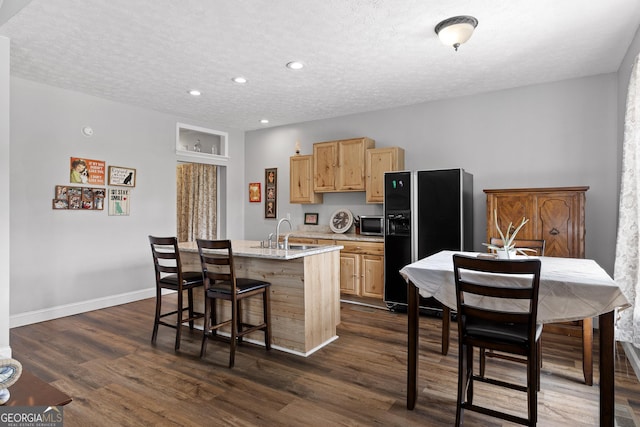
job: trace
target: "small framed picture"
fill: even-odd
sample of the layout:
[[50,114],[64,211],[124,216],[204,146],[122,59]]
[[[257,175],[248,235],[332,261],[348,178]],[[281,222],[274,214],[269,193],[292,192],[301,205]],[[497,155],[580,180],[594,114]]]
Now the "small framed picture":
[[67,194],[68,198],[75,197],[80,197],[82,193],[82,187],[68,187],[67,190]]
[[53,199],[53,209],[68,209],[68,201],[65,197],[65,199]]
[[259,183],[250,183],[249,186],[249,202],[261,202],[261,183],[257,182]]
[[277,214],[277,168],[269,168],[265,170],[265,218],[276,218]]
[[109,166],[108,170],[108,174],[109,178],[108,183],[109,185],[131,187],[135,187],[136,177],[136,169],[124,167],[114,166]]
[[60,185],[56,185],[55,188],[55,193],[56,199],[65,199],[65,201],[68,197],[67,192],[68,187],[66,186]]
[[70,196],[68,199],[68,208],[73,210],[76,209],[81,209],[82,207],[82,203],[81,196],[79,195],[73,195],[75,196]]
[[305,225],[318,225],[318,213],[305,213],[304,222]]

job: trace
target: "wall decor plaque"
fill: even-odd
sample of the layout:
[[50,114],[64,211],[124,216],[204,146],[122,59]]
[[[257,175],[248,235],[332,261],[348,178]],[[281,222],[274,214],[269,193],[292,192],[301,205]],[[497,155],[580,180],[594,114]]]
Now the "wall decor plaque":
[[109,178],[108,184],[111,185],[131,187],[135,187],[136,179],[136,169],[124,167],[114,166],[109,166],[109,170],[108,174]]
[[265,170],[265,218],[277,218],[277,168],[270,168]]

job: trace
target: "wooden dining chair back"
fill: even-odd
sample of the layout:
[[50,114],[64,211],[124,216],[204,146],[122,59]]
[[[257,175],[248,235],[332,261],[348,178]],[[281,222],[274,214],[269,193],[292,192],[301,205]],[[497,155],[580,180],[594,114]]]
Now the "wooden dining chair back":
[[[545,240],[541,239],[517,239],[513,242],[516,248],[525,249],[530,249],[523,252],[527,255],[538,256],[544,256],[545,248]],[[442,326],[441,349],[441,353],[446,356],[448,353],[450,334],[451,309],[445,306],[444,305],[442,313]],[[494,237],[490,239],[490,244],[496,246],[503,246],[503,240],[500,238]],[[481,357],[481,373],[484,372],[485,357]],[[486,354],[491,358],[494,354]],[[494,252],[490,248],[489,252]]]
[[[537,259],[499,260],[453,255],[458,321],[459,362],[457,403],[456,408],[456,427],[461,424],[464,410],[474,411],[523,425],[535,425],[537,421],[537,395],[539,378],[538,349],[542,325],[537,325],[537,313],[541,262]],[[474,347],[496,350],[525,357],[527,361],[527,377],[526,386],[499,379],[480,376],[474,373]],[[515,390],[526,392],[528,405],[526,418],[473,403],[474,381],[482,382]]]
[[[187,323],[192,331],[194,327],[194,320],[204,317],[204,313],[194,312],[193,289],[204,285],[202,271],[183,271],[176,237],[161,237],[149,236],[149,240],[153,257],[156,285],[156,302],[155,317],[152,338],[152,343],[156,342],[159,324],[176,329],[175,350],[179,349],[180,345],[182,324]],[[177,292],[177,309],[162,313],[163,288]],[[175,321],[170,322],[162,319],[171,316],[175,316]],[[187,291],[187,306],[184,306],[184,291]],[[187,317],[183,314],[187,310]]]
[[[229,369],[234,366],[236,346],[242,341],[245,335],[262,330],[264,334],[265,348],[270,351],[271,345],[270,306],[270,283],[262,280],[236,277],[231,240],[206,240],[198,239],[197,242],[205,285],[205,322],[200,357],[205,357],[208,338],[228,341],[230,346]],[[250,321],[243,316],[242,301],[256,295],[262,295],[262,320]],[[218,305],[217,300],[230,302],[230,317],[221,312],[219,317],[217,312],[222,311],[222,304]],[[220,328],[228,326],[229,337],[224,337],[217,333]],[[224,318],[218,321],[218,317]]]

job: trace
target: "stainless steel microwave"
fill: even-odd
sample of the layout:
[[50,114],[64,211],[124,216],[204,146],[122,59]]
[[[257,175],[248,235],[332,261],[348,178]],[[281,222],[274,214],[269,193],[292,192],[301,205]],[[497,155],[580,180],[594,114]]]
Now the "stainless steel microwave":
[[384,236],[384,216],[360,216],[360,234],[367,235]]

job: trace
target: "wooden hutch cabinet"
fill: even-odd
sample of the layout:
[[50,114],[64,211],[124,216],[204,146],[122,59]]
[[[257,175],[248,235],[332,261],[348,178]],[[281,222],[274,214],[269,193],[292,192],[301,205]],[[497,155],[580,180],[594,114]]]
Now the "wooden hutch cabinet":
[[509,189],[484,190],[487,196],[487,243],[493,237],[499,237],[495,224],[494,212],[497,212],[498,224],[503,233],[510,222],[516,227],[525,216],[529,221],[517,235],[518,239],[544,239],[546,244],[545,256],[552,256],[576,258],[585,258],[585,194],[589,187],[577,187]]
[[365,155],[367,149],[375,147],[375,141],[369,138],[363,137],[353,139],[323,142],[313,144],[313,157],[314,191],[319,193],[327,192],[365,191]]

